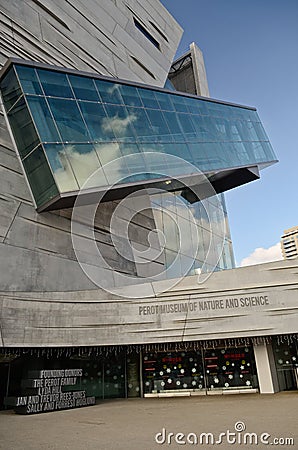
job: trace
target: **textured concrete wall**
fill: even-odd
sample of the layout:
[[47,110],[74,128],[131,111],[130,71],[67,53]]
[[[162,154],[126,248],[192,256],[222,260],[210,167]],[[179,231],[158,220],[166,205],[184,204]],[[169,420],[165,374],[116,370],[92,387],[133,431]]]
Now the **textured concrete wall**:
[[[0,68],[9,57],[14,56],[113,76],[163,86],[166,77],[182,33],[180,27],[158,0],[137,1],[133,0],[75,0],[71,2],[64,0],[0,0]],[[72,247],[70,233],[70,211],[36,214],[30,194],[8,132],[0,104],[0,290],[15,291],[64,291],[96,288],[83,272],[77,262]],[[101,206],[96,221],[96,239],[101,252],[111,267],[106,273],[103,285],[113,283],[113,270],[135,275],[144,275],[135,263],[116,253],[111,241],[109,230],[109,220],[116,204],[112,202]],[[137,245],[146,244],[149,231],[156,226],[151,212],[139,216],[132,226],[139,231],[131,234]],[[138,20],[160,44],[159,50],[134,26],[133,18]],[[126,254],[131,257],[130,250],[127,245]],[[148,197],[143,204],[150,206]],[[98,262],[94,261],[94,271]],[[163,262],[158,260],[157,267]]]
[[[182,33],[182,29],[158,0],[75,0],[71,1],[63,0],[0,0],[0,65],[3,65],[9,56],[14,56],[103,74],[126,79],[146,82],[154,85],[163,86]],[[156,48],[134,25],[134,17],[148,31],[159,44],[160,49]]]
[[[126,297],[109,294],[100,290],[94,291],[22,293],[14,292],[0,294],[0,308],[2,339],[2,346],[45,346],[110,345],[201,340],[262,336],[293,333],[297,333],[298,307],[297,303],[298,283],[298,262],[281,261],[277,262],[214,273],[206,282],[198,284],[197,277],[187,277],[164,293],[171,280],[122,288],[118,292]],[[188,305],[189,311],[179,311],[181,304]],[[265,300],[264,304],[256,305],[256,297]],[[248,304],[241,305],[241,299],[247,299]],[[215,304],[224,306],[213,310]],[[161,307],[166,307],[167,311],[162,312]]]

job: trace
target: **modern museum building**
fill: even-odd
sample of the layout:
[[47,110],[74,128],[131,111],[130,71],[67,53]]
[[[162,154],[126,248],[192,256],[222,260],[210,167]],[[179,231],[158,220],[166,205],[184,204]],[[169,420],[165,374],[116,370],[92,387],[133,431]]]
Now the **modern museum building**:
[[16,9],[15,3],[0,0],[0,93],[1,97],[0,128],[0,408],[10,407],[12,398],[28,413],[85,405],[91,399],[120,397],[225,394],[258,392],[269,393],[297,388],[298,260],[280,261],[236,269],[223,192],[258,179],[261,170],[278,161],[255,108],[210,98],[202,53],[194,42],[183,56],[173,61],[182,33],[181,27],[159,1],[80,1],[28,0]]

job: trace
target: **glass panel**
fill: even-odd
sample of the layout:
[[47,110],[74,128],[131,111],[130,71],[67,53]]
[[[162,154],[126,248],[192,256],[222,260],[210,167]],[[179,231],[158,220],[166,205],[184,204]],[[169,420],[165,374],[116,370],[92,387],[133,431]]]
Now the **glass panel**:
[[138,91],[141,98],[143,104],[146,108],[159,109],[159,104],[156,99],[154,91],[148,89],[144,89],[138,88]]
[[171,96],[168,94],[157,91],[156,93],[155,91],[155,96],[159,104],[159,105],[162,110],[174,111],[174,107],[172,102],[171,100]]
[[56,97],[73,98],[73,94],[70,87],[66,74],[64,73],[47,70],[37,69],[37,72],[41,82],[45,95]]
[[16,66],[17,73],[23,90],[25,94],[33,94],[42,95],[42,90],[34,68],[22,66]]
[[157,141],[162,141],[166,138],[166,141],[172,140],[170,131],[167,125],[161,112],[156,110],[149,110],[151,109],[147,110],[147,114],[151,123],[153,131],[155,135]]
[[141,174],[139,178],[141,179],[145,179],[147,178],[145,174],[146,170],[146,166],[144,158],[141,151],[136,144],[126,143],[121,143],[120,146],[121,152],[123,156],[131,155],[130,156],[130,157],[126,159],[126,163],[128,167],[129,174],[131,175]]
[[195,131],[196,138],[201,141],[205,141],[208,140],[208,130],[207,125],[205,122],[205,118],[201,116],[191,116],[190,118],[192,122],[193,127]]
[[186,276],[190,275],[193,267],[194,258],[190,258],[184,255],[180,255],[181,270],[181,274]]
[[195,131],[191,121],[188,114],[178,114],[180,124],[186,139],[186,141],[189,137],[193,137],[195,133]]
[[266,141],[268,141],[268,138],[264,129],[261,123],[260,122],[256,122],[255,124],[254,122],[254,127],[256,132],[257,138],[257,140]]
[[1,80],[1,90],[2,96],[6,111],[8,111],[14,104],[20,96],[22,92],[13,68],[11,69],[10,69],[6,76]]
[[97,359],[79,360],[77,364],[78,367],[79,363],[83,370],[81,389],[86,390],[86,396],[94,396],[97,398],[103,398],[103,380],[104,376],[103,371],[103,362],[100,357],[96,358]]
[[124,104],[122,98],[120,94],[120,85],[115,83],[107,82],[99,80],[95,80],[95,83],[101,98],[104,103],[120,104]]
[[197,99],[193,98],[185,98],[185,100],[187,104],[188,110],[193,114],[197,115],[201,115],[203,114],[205,102],[203,101],[198,101]]
[[149,121],[148,116],[143,108],[135,108],[127,107],[128,115],[130,118],[132,124],[135,131],[136,139],[140,141],[149,142],[151,141],[153,136],[154,136],[154,132]]
[[110,121],[105,112],[103,105],[98,103],[84,102],[80,102],[79,105],[90,134],[91,138],[96,141],[110,141],[115,139],[115,137]]
[[166,248],[173,250],[176,253],[166,252],[166,261],[168,267],[173,262],[180,247],[179,242],[179,230],[175,219],[175,211],[174,207],[170,205],[166,205],[166,209],[162,211],[163,232],[165,236]]
[[23,160],[23,165],[27,175],[29,183],[37,205],[38,206],[49,200],[59,193],[58,191],[44,153],[40,145],[35,151],[30,154],[27,158]]
[[38,137],[30,116],[24,97],[22,97],[9,113],[8,116],[9,121],[19,153],[20,153],[21,157],[25,157],[30,151],[38,145],[39,141]]
[[71,100],[53,99],[49,97],[48,101],[53,115],[60,133],[63,141],[70,142],[85,142],[90,140],[90,138],[76,102]]
[[209,167],[214,169],[215,168],[225,168],[224,163],[225,165],[224,159],[224,155],[222,155],[221,143],[203,143],[205,144],[201,144],[207,157],[209,163]]
[[188,110],[186,102],[183,96],[175,95],[174,94],[171,98],[175,109],[177,112],[184,112],[182,113],[188,112]]
[[207,106],[208,115],[214,117],[224,117],[224,113],[225,113],[222,108],[222,105],[214,102],[208,102],[206,106]]
[[61,140],[56,129],[54,121],[52,117],[48,106],[44,97],[34,97],[28,96],[27,99],[30,110],[33,117],[34,122],[36,126],[41,139],[44,142],[57,142]]
[[208,389],[228,389],[240,387],[245,388],[253,388],[258,386],[256,375],[254,359],[252,349],[249,347],[237,347],[239,348],[218,349],[206,350],[205,355],[205,364]]
[[142,106],[141,100],[138,94],[138,89],[137,91],[136,87],[131,86],[121,85],[120,90],[120,92],[124,101],[125,105],[134,106],[138,106],[138,107]]
[[[179,260],[179,256],[176,251],[169,250],[168,248],[165,248],[165,259],[167,272],[167,276],[170,278],[174,278],[180,276],[181,272],[181,269]],[[164,222],[164,217],[163,219],[163,224]]]
[[173,137],[175,142],[184,141],[184,135],[179,123],[177,114],[175,112],[171,112],[165,111],[163,114],[170,131]]
[[229,120],[229,121],[227,126],[230,138],[234,141],[251,140],[256,140],[257,138],[253,125],[253,123],[245,122],[243,122],[239,120]]
[[277,159],[275,155],[271,145],[269,141],[265,142],[263,142],[261,143],[264,153],[266,156],[263,161],[272,161]]
[[112,356],[104,361],[104,398],[119,398],[125,396],[125,363],[123,355],[115,355],[117,356]]
[[240,161],[240,165],[244,165],[249,164],[254,162],[254,160],[253,155],[250,155],[246,148],[246,144],[248,144],[249,147],[249,143],[237,142],[234,143],[235,151]]
[[224,164],[228,164],[231,167],[236,167],[240,166],[242,162],[236,148],[234,143],[230,142],[226,142],[221,144],[220,143],[222,157],[224,158]]
[[80,188],[76,180],[69,162],[63,145],[57,144],[58,145],[50,144],[44,145],[44,146],[51,168],[58,187],[61,192],[77,190]]
[[130,352],[127,358],[127,390],[128,398],[135,397],[139,397],[140,395],[140,376],[139,365],[140,367],[139,354],[137,353],[132,353]]
[[122,158],[122,154],[120,150],[120,145],[117,143],[110,142],[112,143],[100,144],[95,144],[94,147],[98,156],[102,166],[118,158]]
[[68,75],[68,77],[74,92],[77,99],[93,101],[100,101],[99,95],[98,94],[93,80],[89,78],[80,76],[72,75]]
[[[193,163],[193,159],[191,154],[189,150],[185,144],[178,144],[170,143],[168,144],[161,144],[165,153],[176,156],[192,163]],[[179,165],[179,160],[178,163]]]
[[209,167],[210,169],[210,162],[205,151],[204,146],[202,143],[189,143],[188,146],[191,152],[193,160],[195,164],[199,169],[203,171],[208,170]]
[[[75,144],[71,145],[65,145],[65,153],[70,164],[77,181],[81,188],[88,178],[100,167],[100,163],[96,153],[92,145],[90,144]],[[87,186],[88,188],[96,186],[102,186],[107,184],[107,180],[103,176],[102,171],[99,171],[96,176],[92,177],[92,182],[89,182]]]
[[109,117],[107,120],[107,127],[111,127],[116,137],[120,140],[135,141],[135,136],[132,129],[131,124],[136,120],[135,116],[128,114],[126,108],[122,106],[106,105],[106,109]]
[[202,124],[204,129],[204,133],[203,140],[207,141],[207,142],[220,140],[220,138],[218,134],[218,131],[215,126],[215,120],[211,117],[203,117],[202,120]]
[[[103,170],[108,182],[107,184],[111,184],[118,183],[122,179],[128,176],[129,172],[126,164],[122,157],[122,154],[120,148],[120,144],[116,143],[108,143],[104,144],[95,144],[95,149],[101,163]],[[107,163],[116,160],[114,163],[110,164]]]
[[145,155],[146,165],[147,170],[151,173],[151,177],[158,178],[165,178],[165,172],[167,168],[166,160],[166,156],[164,152],[163,144],[148,144],[142,143],[144,144],[139,144],[139,147],[142,152],[148,153]]
[[201,352],[189,351],[188,352],[180,351],[181,352],[153,353],[144,353],[143,366],[144,393],[156,393],[166,391],[171,391],[175,390],[179,391],[184,390],[201,390],[205,388],[204,377],[204,373]]

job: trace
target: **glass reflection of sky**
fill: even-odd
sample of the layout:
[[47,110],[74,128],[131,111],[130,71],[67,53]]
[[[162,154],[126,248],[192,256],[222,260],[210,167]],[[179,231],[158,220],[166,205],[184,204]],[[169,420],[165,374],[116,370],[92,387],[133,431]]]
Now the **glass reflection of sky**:
[[[251,165],[259,165],[276,159],[261,123],[255,110],[201,99],[193,96],[179,95],[174,92],[169,92],[107,80],[40,68],[28,67],[17,63],[15,67],[21,90],[13,76],[8,81],[15,91],[15,96],[5,96],[5,82],[3,90],[4,101],[11,107],[11,101],[24,92],[28,106],[40,139],[43,144],[55,181],[60,192],[79,189],[92,172],[111,160],[125,155],[153,151],[162,154],[176,155],[190,162],[204,172]],[[140,168],[132,166],[119,166],[119,173],[125,177],[133,175]],[[143,180],[150,178],[156,169],[152,161],[152,165],[144,164]],[[98,180],[98,186],[106,186],[112,182],[106,174]],[[173,167],[173,174],[179,173],[179,167]]]

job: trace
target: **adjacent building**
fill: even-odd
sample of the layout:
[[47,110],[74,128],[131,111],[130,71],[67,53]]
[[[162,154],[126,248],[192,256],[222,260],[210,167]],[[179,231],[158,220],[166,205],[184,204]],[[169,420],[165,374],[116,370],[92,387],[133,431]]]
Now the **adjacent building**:
[[223,192],[259,178],[261,170],[277,161],[255,108],[210,98],[202,51],[193,43],[186,54],[173,61],[183,30],[159,1],[80,1],[28,0],[18,3],[0,0],[0,90],[1,94],[0,135],[0,347],[1,406],[4,397],[22,394],[22,382],[32,370],[72,370],[80,375],[78,382],[88,395],[98,398],[241,392],[270,392],[297,387],[297,348],[296,267],[286,262],[236,270]]
[[297,258],[298,256],[298,227],[296,226],[291,228],[284,231],[284,233],[281,238],[281,247],[284,260],[285,259],[290,259]]

